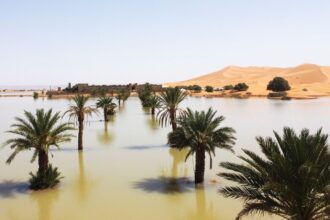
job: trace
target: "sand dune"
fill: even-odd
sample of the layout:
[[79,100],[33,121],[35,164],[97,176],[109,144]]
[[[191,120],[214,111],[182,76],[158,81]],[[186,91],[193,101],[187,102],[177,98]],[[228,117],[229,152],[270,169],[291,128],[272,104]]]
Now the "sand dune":
[[249,86],[249,92],[256,96],[263,96],[269,93],[266,89],[268,82],[276,76],[284,77],[288,81],[292,88],[289,95],[295,98],[313,97],[326,96],[330,96],[330,67],[311,64],[303,64],[298,66],[286,68],[268,67],[247,67],[229,66],[221,70],[185,81],[169,83],[164,84],[168,86],[187,85],[197,84],[203,86],[210,85],[216,87],[222,87],[229,84],[235,84],[241,82],[246,82]]

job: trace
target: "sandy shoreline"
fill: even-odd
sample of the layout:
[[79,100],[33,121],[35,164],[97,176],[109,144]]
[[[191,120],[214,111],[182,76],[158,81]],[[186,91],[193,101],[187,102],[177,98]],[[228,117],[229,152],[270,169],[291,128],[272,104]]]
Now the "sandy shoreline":
[[[215,91],[210,93],[205,91],[204,91],[197,93],[191,92],[187,92],[189,96],[196,97],[217,98],[238,98],[242,99],[253,98],[258,98],[279,99],[277,98],[270,98],[268,97],[268,93],[266,94],[254,94],[248,91],[241,92],[219,91]],[[325,97],[330,97],[330,93],[329,95],[324,95],[310,94],[302,95],[288,92],[288,97],[292,99],[299,100],[315,99]],[[2,94],[0,94],[0,98],[21,97],[33,97],[33,93],[31,94],[9,94],[12,92],[5,93],[7,92],[2,92]],[[59,95],[54,95],[50,98],[52,99],[68,99],[72,98],[77,94],[63,94]],[[48,98],[48,96],[46,95],[39,94],[39,98]],[[139,95],[135,92],[132,92],[131,95],[132,97],[136,97]],[[88,94],[84,94],[89,96],[91,96]]]

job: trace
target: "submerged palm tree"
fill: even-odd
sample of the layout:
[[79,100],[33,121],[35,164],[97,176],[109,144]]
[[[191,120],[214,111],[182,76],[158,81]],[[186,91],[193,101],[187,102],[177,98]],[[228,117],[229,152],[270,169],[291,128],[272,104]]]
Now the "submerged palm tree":
[[113,102],[113,98],[105,96],[106,97],[103,97],[99,98],[96,104],[97,108],[103,108],[104,117],[104,121],[109,121],[108,117],[109,113],[110,115],[114,114],[114,109],[118,106],[114,103]]
[[130,95],[130,90],[128,89],[122,89],[120,90],[119,90],[116,96],[116,98],[118,101],[119,106],[121,105],[121,101],[125,102],[129,97]]
[[5,142],[5,145],[11,146],[9,147],[15,150],[9,157],[6,162],[8,164],[12,162],[12,161],[19,152],[26,150],[34,149],[34,153],[31,162],[33,162],[38,156],[38,163],[40,171],[44,171],[48,168],[49,164],[48,155],[48,151],[51,146],[59,147],[59,143],[67,142],[71,140],[72,135],[68,134],[67,132],[74,129],[73,128],[70,123],[58,123],[61,117],[59,112],[53,114],[51,109],[46,112],[42,109],[37,109],[35,115],[28,111],[24,111],[25,119],[17,117],[15,119],[16,123],[11,126],[14,129],[7,132],[19,136],[16,138],[10,139]]
[[83,148],[83,133],[85,116],[90,116],[94,113],[97,113],[97,109],[92,107],[93,106],[87,106],[87,103],[89,99],[89,97],[81,95],[76,95],[73,99],[74,104],[69,106],[69,110],[68,110],[64,113],[66,114],[68,113],[70,118],[74,118],[78,122],[79,126],[78,135],[78,150],[82,150]]
[[231,172],[225,172],[218,174],[229,180],[236,182],[239,186],[225,187],[220,190],[223,195],[227,197],[243,199],[245,203],[243,210],[238,214],[237,219],[240,219],[242,216],[254,213],[267,213],[277,215],[289,220],[304,220],[329,219],[330,213],[330,159],[329,146],[327,143],[328,135],[323,134],[319,129],[316,134],[310,134],[309,130],[303,129],[298,136],[292,128],[284,128],[282,137],[274,131],[275,139],[258,137],[257,141],[263,153],[263,158],[248,150],[243,150],[246,155],[238,157],[243,160],[246,164],[239,164],[227,162],[220,165]]
[[177,121],[176,123],[177,118],[177,114],[178,112],[180,117],[184,112],[183,110],[179,108],[179,104],[186,98],[186,93],[181,90],[177,87],[174,88],[169,88],[164,91],[160,94],[159,98],[160,106],[161,104],[160,110],[157,115],[159,117],[161,125],[165,125],[169,124],[172,125],[172,130],[174,131],[175,130],[177,126]]
[[203,111],[199,112],[197,111],[193,112],[189,107],[186,114],[178,119],[178,123],[179,127],[175,130],[169,134],[168,139],[170,146],[181,149],[188,147],[189,151],[186,157],[186,159],[191,155],[195,154],[196,165],[195,170],[195,182],[196,184],[204,182],[205,160],[205,154],[207,153],[210,158],[210,168],[212,168],[212,158],[215,154],[215,149],[217,148],[226,149],[232,151],[233,144],[235,139],[233,135],[235,131],[229,127],[218,127],[224,119],[224,116],[216,117],[216,112],[209,108],[207,112]]
[[158,96],[154,95],[152,95],[149,99],[150,109],[151,107],[151,113],[153,117],[155,114],[155,110],[161,107],[161,104]]

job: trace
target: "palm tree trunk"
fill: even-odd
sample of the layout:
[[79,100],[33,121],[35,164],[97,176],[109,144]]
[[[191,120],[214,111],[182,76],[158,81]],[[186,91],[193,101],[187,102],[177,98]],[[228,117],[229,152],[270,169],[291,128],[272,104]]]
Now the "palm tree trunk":
[[155,108],[152,108],[151,110],[151,114],[154,115],[155,115]]
[[175,129],[176,131],[177,126],[176,122],[176,118],[175,111],[171,111],[170,114],[170,118],[173,132]]
[[78,137],[78,150],[83,150],[83,126],[84,128],[83,121],[81,120],[79,120],[79,124]]
[[203,183],[204,181],[205,163],[205,150],[200,148],[196,150],[196,158],[195,177],[195,184]]
[[45,172],[47,170],[49,161],[48,159],[48,155],[46,151],[44,150],[40,150],[38,153],[38,158],[39,172]]
[[108,121],[108,112],[107,108],[104,108],[104,121]]

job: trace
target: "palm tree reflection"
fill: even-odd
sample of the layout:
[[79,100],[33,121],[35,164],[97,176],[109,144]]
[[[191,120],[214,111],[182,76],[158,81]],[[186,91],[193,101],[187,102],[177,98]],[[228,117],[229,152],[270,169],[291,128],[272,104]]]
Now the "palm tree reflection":
[[31,193],[31,199],[37,202],[38,210],[38,219],[41,220],[48,220],[52,219],[50,217],[51,210],[54,204],[58,199],[59,195],[59,189],[48,189],[50,190],[38,191]]
[[151,117],[149,117],[146,119],[148,127],[153,131],[154,131],[158,130],[159,126],[159,123],[155,116],[154,115]]
[[110,123],[106,122],[104,124],[104,131],[100,134],[98,136],[99,142],[104,145],[110,145],[114,138],[113,134],[108,132],[108,124]]
[[195,187],[195,192],[196,208],[192,209],[195,210],[191,212],[187,212],[189,213],[186,218],[188,220],[198,220],[203,219],[214,220],[219,219],[219,215],[218,217],[215,212],[213,207],[212,200],[207,200],[205,195],[206,191],[206,190],[204,185],[200,185]]

